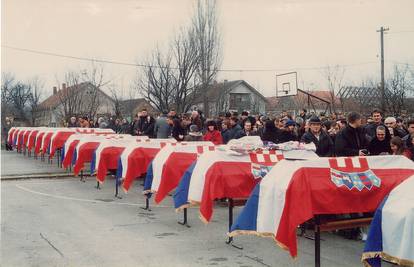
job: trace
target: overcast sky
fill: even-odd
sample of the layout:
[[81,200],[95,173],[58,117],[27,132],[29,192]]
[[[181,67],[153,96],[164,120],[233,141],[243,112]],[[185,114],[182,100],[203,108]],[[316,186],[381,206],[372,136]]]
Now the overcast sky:
[[[321,89],[327,88],[322,69],[317,68],[335,64],[346,65],[344,80],[346,84],[357,84],[366,78],[378,79],[380,71],[379,51],[380,47],[379,34],[375,31],[382,26],[391,28],[385,38],[385,50],[386,66],[390,67],[396,62],[414,64],[414,0],[218,0],[219,26],[221,30],[223,54],[222,69],[274,69],[278,71],[247,72],[220,72],[218,80],[244,79],[266,96],[275,96],[275,74],[290,70],[298,70],[299,87]],[[145,58],[157,44],[166,44],[180,26],[188,24],[195,4],[194,0],[2,0],[2,45],[10,46],[68,55],[135,63]],[[2,71],[14,73],[17,78],[22,79],[38,76],[44,80],[48,95],[52,93],[52,88],[67,70],[84,68],[88,64],[81,61],[17,51],[2,47]],[[105,69],[108,79],[114,80],[119,86],[130,87],[138,69],[134,67],[106,64]]]

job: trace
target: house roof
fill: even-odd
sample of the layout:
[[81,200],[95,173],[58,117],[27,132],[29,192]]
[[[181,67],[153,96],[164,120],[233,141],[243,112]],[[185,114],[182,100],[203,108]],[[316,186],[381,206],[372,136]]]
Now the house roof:
[[[84,82],[82,83],[67,87],[65,89],[61,89],[55,94],[53,94],[41,103],[39,105],[38,109],[45,109],[54,108],[59,105],[60,101],[60,99],[59,95],[67,95],[71,93],[75,93],[86,89],[95,86],[89,82]],[[107,95],[101,90],[100,90],[104,95],[111,99],[108,95]]]
[[143,104],[147,103],[147,101],[143,98],[138,98],[136,99],[131,99],[120,101],[122,106],[133,106],[135,107],[140,105]]
[[[223,82],[210,84],[207,88],[205,94],[207,94],[207,98],[211,101],[213,101],[217,99],[224,90],[224,92],[228,92],[230,91],[241,84],[243,84],[253,92],[259,96],[264,100],[266,101],[266,98],[259,92],[253,87],[245,81],[243,80],[236,80],[232,81],[225,81]],[[194,102],[198,103],[203,101],[203,95],[197,97]]]

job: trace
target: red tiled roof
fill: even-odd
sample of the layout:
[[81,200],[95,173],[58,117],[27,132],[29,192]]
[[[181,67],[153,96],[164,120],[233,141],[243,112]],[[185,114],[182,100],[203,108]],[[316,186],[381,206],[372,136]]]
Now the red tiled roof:
[[45,100],[39,105],[38,109],[45,109],[54,108],[59,105],[59,103],[62,101],[60,100],[66,96],[64,95],[68,95],[79,91],[84,90],[91,86],[94,86],[90,83],[88,82],[84,82],[79,84],[67,87],[63,89],[58,90],[56,94],[53,94]]

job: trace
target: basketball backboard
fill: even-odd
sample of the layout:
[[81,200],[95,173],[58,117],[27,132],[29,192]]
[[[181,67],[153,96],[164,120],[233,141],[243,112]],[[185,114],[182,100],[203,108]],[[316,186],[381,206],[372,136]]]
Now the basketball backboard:
[[297,81],[297,72],[288,72],[290,73],[277,74],[276,77],[276,97],[291,96],[297,95],[297,88],[298,90]]

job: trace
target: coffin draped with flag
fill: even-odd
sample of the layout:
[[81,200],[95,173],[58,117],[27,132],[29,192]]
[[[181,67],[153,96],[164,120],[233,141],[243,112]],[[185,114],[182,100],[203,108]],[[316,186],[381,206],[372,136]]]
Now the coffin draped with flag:
[[376,157],[329,158],[305,161],[282,161],[277,164],[254,189],[245,207],[231,229],[230,236],[234,236],[238,234],[255,234],[261,236],[272,236],[280,247],[288,250],[293,257],[297,257],[296,230],[297,226],[320,214],[337,214],[367,212],[373,212],[390,191],[414,173],[414,162],[402,156],[378,156]]
[[381,266],[381,258],[400,265],[409,266],[414,266],[414,177],[413,175],[392,190],[388,196],[384,199],[375,213],[370,229],[362,257],[363,262],[367,266]]

